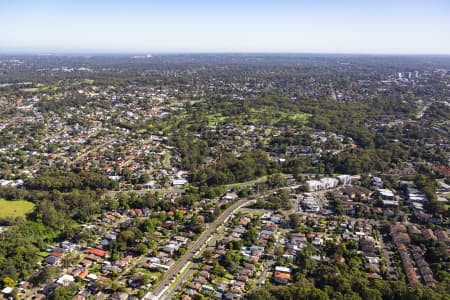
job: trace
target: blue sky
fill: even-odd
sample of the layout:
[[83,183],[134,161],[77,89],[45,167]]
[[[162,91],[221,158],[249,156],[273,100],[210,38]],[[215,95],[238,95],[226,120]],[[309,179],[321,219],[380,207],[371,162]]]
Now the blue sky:
[[450,54],[450,1],[446,0],[285,0],[229,0],[225,1],[185,0],[125,0],[121,1],[111,0],[0,0],[0,52],[22,51],[29,52],[97,52],[126,53],[189,52],[269,52],[407,54]]

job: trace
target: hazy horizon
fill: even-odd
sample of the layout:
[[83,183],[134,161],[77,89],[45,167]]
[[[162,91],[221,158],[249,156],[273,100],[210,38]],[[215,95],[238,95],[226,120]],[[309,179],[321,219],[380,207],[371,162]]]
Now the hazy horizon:
[[0,53],[7,54],[131,54],[158,53],[162,54],[203,53],[218,53],[341,54],[384,55],[450,55],[450,2],[441,0],[429,1],[411,0],[381,1],[353,0],[335,1],[327,0],[310,2],[285,0],[276,1],[241,1],[231,0],[226,2],[198,0],[187,3],[181,0],[163,1],[93,1],[81,0],[77,2],[49,0],[36,2],[28,0],[8,1],[0,0],[0,27],[4,30],[0,39]]
[[237,55],[277,55],[281,56],[285,55],[314,56],[314,55],[321,56],[366,56],[381,57],[385,56],[387,57],[391,56],[420,57],[450,57],[450,54],[430,53],[362,53],[354,52],[356,53],[342,52],[263,52],[265,51],[257,52],[227,52],[219,51],[215,52],[197,51],[184,52],[170,51],[160,51],[154,52],[150,51],[144,52],[145,51],[139,52],[125,51],[121,52],[117,51],[109,51],[81,50],[77,51],[55,50],[15,49],[11,50],[7,49],[0,49],[0,55],[9,56],[7,55],[40,56],[142,56],[149,55],[153,56],[162,55]]

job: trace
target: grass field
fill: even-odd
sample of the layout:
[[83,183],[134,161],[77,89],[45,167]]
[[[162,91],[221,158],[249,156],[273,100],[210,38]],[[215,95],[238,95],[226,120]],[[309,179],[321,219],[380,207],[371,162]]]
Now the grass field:
[[37,88],[25,88],[21,89],[21,91],[26,92],[38,92],[39,90],[39,88],[35,87]]
[[55,91],[59,88],[57,85],[53,85],[51,86],[43,84],[37,84],[36,87],[30,88],[25,88],[21,89],[21,91],[26,92],[40,92]]
[[307,120],[312,115],[305,113],[290,113],[278,111],[273,111],[267,108],[268,109],[251,109],[250,113],[246,114],[237,115],[231,116],[223,116],[221,112],[215,113],[211,113],[207,115],[209,125],[216,125],[228,123],[233,124],[241,124],[264,125],[273,125],[281,121],[285,120],[296,121],[301,124],[306,124]]
[[34,210],[34,204],[30,202],[22,200],[13,201],[9,201],[4,199],[0,199],[0,218],[12,217],[13,218],[20,216],[24,216],[28,213]]
[[206,100],[202,98],[202,99],[195,100],[191,100],[190,103],[192,105],[199,103],[204,103]]

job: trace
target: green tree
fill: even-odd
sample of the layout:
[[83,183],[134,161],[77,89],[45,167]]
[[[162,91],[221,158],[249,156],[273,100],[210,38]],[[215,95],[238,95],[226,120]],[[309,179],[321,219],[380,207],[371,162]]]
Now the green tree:
[[12,287],[15,285],[15,281],[12,278],[8,277],[4,277],[2,281],[3,285],[3,287]]
[[287,183],[286,184],[286,180],[283,174],[278,173],[276,174],[270,175],[267,179],[267,183],[269,187],[274,188],[285,187]]

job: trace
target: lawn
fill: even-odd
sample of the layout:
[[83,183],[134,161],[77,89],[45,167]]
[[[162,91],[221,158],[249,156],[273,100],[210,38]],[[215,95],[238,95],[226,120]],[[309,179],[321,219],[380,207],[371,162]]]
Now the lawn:
[[38,92],[39,90],[39,88],[24,88],[22,89],[21,90],[21,91],[26,92]]
[[235,188],[246,187],[251,186],[257,183],[263,182],[267,180],[267,176],[263,176],[256,179],[244,182],[229,184],[225,185],[226,188]]
[[41,251],[43,252],[39,252],[38,255],[39,256],[43,259],[47,257],[49,254],[49,252]]
[[4,199],[0,199],[0,218],[12,217],[13,218],[20,216],[24,216],[28,213],[34,210],[34,204],[30,202],[24,200],[10,201]]
[[195,100],[191,100],[190,103],[192,105],[194,105],[198,103],[204,103],[206,101],[203,97],[202,99]]
[[55,91],[59,88],[57,85],[53,85],[51,86],[39,83],[39,84],[36,85],[36,87],[30,88],[25,88],[21,89],[22,91],[27,92],[40,92]]
[[246,114],[237,115],[231,116],[225,116],[219,112],[215,113],[211,113],[206,116],[209,122],[209,125],[214,125],[230,123],[233,124],[241,124],[264,125],[272,125],[284,120],[296,121],[304,124],[308,119],[311,115],[304,113],[297,113],[275,112],[269,110],[259,109],[261,110],[252,109],[250,113]]
[[218,112],[220,113],[212,113],[207,115],[207,118],[210,126],[215,125],[222,124],[227,122],[228,118],[222,115],[222,113]]
[[281,121],[287,120],[296,122],[299,124],[306,124],[307,120],[312,115],[305,113],[293,113],[278,111],[274,111],[269,108],[262,108],[256,109],[252,108],[249,113],[245,114],[245,113],[239,115],[227,116],[223,115],[221,112],[211,113],[206,116],[209,122],[209,125],[214,125],[230,123],[231,124],[241,124],[264,125],[273,125]]
[[147,132],[147,129],[143,128],[136,131],[138,134],[143,134]]

